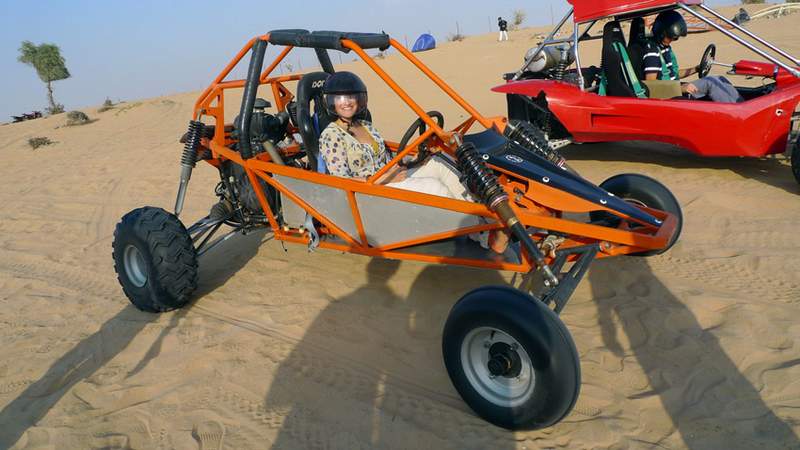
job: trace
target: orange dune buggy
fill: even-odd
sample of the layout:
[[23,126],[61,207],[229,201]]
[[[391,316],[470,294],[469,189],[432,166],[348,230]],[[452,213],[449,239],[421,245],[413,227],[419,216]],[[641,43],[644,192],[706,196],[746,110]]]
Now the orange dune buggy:
[[[523,274],[519,286],[487,286],[468,293],[454,305],[444,328],[442,348],[445,365],[456,389],[475,412],[494,424],[511,429],[547,427],[563,419],[574,406],[580,387],[580,367],[576,348],[559,315],[593,259],[625,254],[648,255],[666,251],[678,239],[682,222],[681,209],[670,191],[656,181],[640,175],[619,175],[606,181],[604,190],[574,174],[535,128],[500,117],[484,117],[395,40],[384,34],[294,30],[277,30],[251,40],[198,98],[185,140],[179,189],[174,214],[148,206],[127,213],[115,229],[113,251],[116,272],[126,296],[141,311],[162,312],[187,305],[198,282],[198,257],[233,235],[265,227],[275,239],[369,256],[513,271]],[[356,53],[418,116],[400,143],[386,141],[394,158],[366,182],[324,174],[318,161],[318,134],[330,120],[322,103],[322,84],[333,71],[328,50]],[[466,111],[469,119],[448,130],[440,113],[426,113],[364,50],[394,48]],[[393,166],[417,162],[437,152],[450,155],[475,201],[456,200],[382,185],[381,180]],[[216,193],[221,201],[212,207],[208,216],[187,228],[178,219],[192,170],[198,160],[206,161],[221,173]],[[273,71],[295,46],[314,49],[322,70],[301,75],[273,76]],[[467,237],[470,233],[503,229],[513,241],[503,256],[486,250]],[[224,121],[225,90],[244,88],[240,112],[231,124]],[[229,73],[247,54],[251,54],[246,80],[225,80]],[[276,59],[263,70],[264,55],[269,44],[284,47]],[[272,93],[274,104],[257,97],[259,87]],[[223,226],[228,232],[211,240]]]

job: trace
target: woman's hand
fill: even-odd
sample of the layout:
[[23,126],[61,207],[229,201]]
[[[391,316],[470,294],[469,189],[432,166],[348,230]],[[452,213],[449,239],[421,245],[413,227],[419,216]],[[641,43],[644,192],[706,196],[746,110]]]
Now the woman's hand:
[[378,179],[379,184],[384,184],[398,182],[405,180],[408,177],[407,170],[404,169],[398,166],[393,166],[379,181]]

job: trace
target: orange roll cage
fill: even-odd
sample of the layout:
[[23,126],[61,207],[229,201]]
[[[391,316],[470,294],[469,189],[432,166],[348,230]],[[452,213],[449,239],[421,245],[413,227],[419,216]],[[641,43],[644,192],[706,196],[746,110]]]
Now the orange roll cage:
[[[269,42],[270,33],[250,40],[202,93],[194,105],[193,118],[199,120],[205,116],[213,118],[215,125],[214,134],[207,146],[211,151],[210,165],[218,166],[223,160],[229,160],[244,167],[275,238],[282,241],[309,244],[310,238],[302,227],[290,228],[279,223],[276,212],[271,209],[259,179],[265,182],[309,214],[320,224],[320,235],[334,236],[339,239],[321,239],[319,247],[371,256],[436,263],[453,264],[491,269],[529,272],[536,267],[531,257],[521,250],[520,263],[489,259],[477,259],[417,253],[407,248],[486,230],[501,229],[505,226],[493,211],[482,204],[458,200],[384,186],[379,181],[406,156],[416,152],[419,145],[427,141],[429,147],[453,155],[457,146],[454,134],[463,135],[477,123],[484,128],[503,132],[507,122],[506,117],[484,117],[409,51],[392,38],[388,44],[410,62],[469,114],[469,118],[450,131],[443,129],[353,40],[341,39],[341,46],[356,53],[416,114],[429,128],[401,151],[397,151],[397,143],[387,142],[387,148],[395,154],[389,163],[366,181],[348,179],[278,164],[271,160],[267,152],[246,160],[229,146],[234,142],[226,130],[224,112],[225,90],[244,87],[246,80],[224,80],[259,40]],[[563,218],[562,212],[581,213],[604,210],[634,222],[638,220],[542,183],[521,177],[491,165],[500,175],[500,182],[511,200],[511,206],[525,227],[555,232],[567,237],[559,249],[577,248],[589,244],[599,244],[598,258],[664,248],[676,230],[678,222],[675,216],[665,212],[646,208],[641,208],[664,223],[658,228],[641,222],[635,229],[622,225],[618,228],[583,223]],[[487,224],[464,227],[380,246],[370,246],[355,194],[364,194],[486,218]],[[278,175],[340,190],[346,194],[357,232],[351,235],[271,175]],[[301,75],[271,76],[273,72],[294,47],[288,44],[259,77],[259,85],[270,85],[277,111],[284,111],[294,96],[284,83],[301,80]],[[284,156],[295,154],[303,150],[295,143],[281,150]],[[534,240],[544,239],[542,233],[531,235]]]

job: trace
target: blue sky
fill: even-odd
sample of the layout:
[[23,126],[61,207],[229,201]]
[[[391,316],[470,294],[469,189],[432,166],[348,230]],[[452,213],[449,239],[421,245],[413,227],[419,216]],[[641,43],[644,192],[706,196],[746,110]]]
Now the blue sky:
[[[216,2],[204,0],[167,2],[150,0],[124,1],[104,0],[42,1],[0,0],[0,68],[3,74],[0,122],[9,121],[11,116],[37,109],[42,110],[47,106],[45,87],[32,68],[17,62],[18,49],[22,40],[59,44],[72,78],[53,83],[56,100],[69,110],[100,104],[107,96],[115,101],[150,97],[203,89],[249,38],[273,29],[284,28],[327,29],[373,32],[384,30],[402,43],[406,38],[410,44],[422,32],[431,32],[438,41],[456,30],[457,21],[463,34],[479,34],[493,30],[497,16],[510,17],[513,10],[520,9],[527,13],[526,25],[548,25],[551,21],[551,7],[557,21],[568,7],[565,0],[471,0],[432,2],[421,0],[347,0],[311,1],[295,0],[286,2],[239,0]],[[707,1],[711,5],[733,3],[725,0]]]

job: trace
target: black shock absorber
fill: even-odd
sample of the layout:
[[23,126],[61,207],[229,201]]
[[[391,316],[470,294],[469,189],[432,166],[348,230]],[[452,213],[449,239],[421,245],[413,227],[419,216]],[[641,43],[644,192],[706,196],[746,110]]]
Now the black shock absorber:
[[510,120],[507,124],[504,133],[507,138],[541,157],[546,159],[561,168],[567,168],[565,159],[555,150],[550,145],[541,131],[528,122],[519,120]]
[[565,76],[567,66],[565,62],[563,61],[559,61],[556,66],[553,70],[553,79],[556,80],[560,81],[564,79],[564,74]]
[[553,79],[560,81],[564,79],[566,72],[567,67],[570,65],[568,51],[568,49],[562,46],[560,49],[560,58],[555,67],[553,71]]
[[201,139],[203,135],[205,127],[205,123],[195,120],[189,122],[186,142],[181,159],[181,171],[179,188],[176,200],[175,209],[175,214],[179,215],[182,210],[187,187],[192,171],[196,164],[197,158],[197,152],[199,148]]
[[555,287],[558,283],[558,279],[546,263],[542,253],[531,238],[509,204],[509,197],[498,181],[496,176],[487,166],[485,162],[472,143],[466,142],[460,145],[456,151],[459,168],[466,180],[467,186],[473,194],[477,196],[489,209],[495,211],[511,232],[520,242],[528,253],[534,260],[537,266],[541,268],[544,274],[546,285]]

